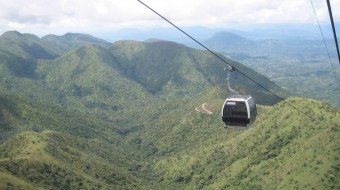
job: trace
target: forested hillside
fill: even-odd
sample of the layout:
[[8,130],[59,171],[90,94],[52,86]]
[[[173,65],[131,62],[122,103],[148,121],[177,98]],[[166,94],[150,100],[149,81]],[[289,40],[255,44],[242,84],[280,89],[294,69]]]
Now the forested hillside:
[[[30,34],[21,34],[17,32],[6,32],[0,38],[0,189],[213,189],[291,189],[295,188],[310,189],[339,189],[339,132],[340,114],[339,110],[325,103],[314,100],[294,97],[281,101],[237,73],[233,73],[231,81],[234,89],[253,94],[258,104],[258,117],[250,130],[237,130],[225,129],[219,115],[221,105],[227,95],[224,83],[225,74],[224,64],[205,51],[195,49],[173,42],[157,40],[144,42],[134,41],[120,41],[112,44],[88,35],[80,34],[67,34],[63,36],[48,36],[40,38]],[[230,63],[269,89],[286,97],[288,93],[262,75],[237,62],[224,58]],[[201,113],[194,109],[204,104],[208,107],[212,114]]]

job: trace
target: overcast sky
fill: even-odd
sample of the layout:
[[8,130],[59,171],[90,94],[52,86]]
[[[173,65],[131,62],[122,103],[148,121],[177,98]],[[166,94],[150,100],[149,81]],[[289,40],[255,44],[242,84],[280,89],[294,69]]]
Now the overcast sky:
[[[135,0],[24,0],[0,0],[0,34],[9,30],[17,30],[20,32],[28,32],[40,35],[52,33],[57,34],[62,34],[68,32],[78,32],[91,33],[111,31],[123,28],[130,28],[149,29],[155,27],[168,27],[170,26]],[[224,28],[237,29],[260,24],[285,24],[289,23],[302,24],[308,24],[315,23],[315,19],[311,5],[309,0],[176,0],[142,0],[147,4],[174,22],[181,26],[196,26],[198,25],[213,28]],[[313,0],[317,13],[318,17],[321,22],[329,22],[326,0]],[[335,21],[340,21],[340,0],[331,0]]]

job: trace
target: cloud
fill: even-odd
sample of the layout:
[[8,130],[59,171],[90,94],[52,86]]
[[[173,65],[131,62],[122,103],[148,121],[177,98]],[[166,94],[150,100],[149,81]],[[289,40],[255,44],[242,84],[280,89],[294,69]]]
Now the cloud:
[[[143,6],[136,0],[83,0],[79,1],[75,0],[56,0],[52,1],[40,0],[0,0],[0,22],[1,30],[14,30],[19,29],[29,31],[39,31],[49,33],[54,33],[70,31],[109,30],[113,30],[126,27],[137,28],[143,28],[169,25]],[[311,6],[308,0],[242,0],[238,1],[232,0],[184,0],[178,1],[156,0],[145,0],[143,1],[162,14],[182,26],[189,26],[200,25],[210,27],[233,27],[262,24],[303,23],[316,23]],[[320,21],[324,22],[328,21],[328,14],[325,1],[321,0],[313,0]],[[332,1],[333,13],[336,20],[340,20],[340,1]]]
[[10,22],[14,22],[24,24],[24,23],[31,24],[43,24],[47,25],[51,23],[52,21],[52,19],[47,17],[44,17],[40,15],[34,14],[23,14],[9,13],[5,18]]

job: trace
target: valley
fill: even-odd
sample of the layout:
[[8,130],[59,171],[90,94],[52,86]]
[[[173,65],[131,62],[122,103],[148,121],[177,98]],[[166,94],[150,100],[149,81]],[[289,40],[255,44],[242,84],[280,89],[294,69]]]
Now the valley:
[[[227,32],[218,32],[204,42],[212,49],[221,53],[229,58],[241,62],[247,66],[264,75],[284,89],[288,91],[293,95],[319,99],[328,102],[336,107],[340,107],[340,97],[339,78],[340,70],[337,65],[338,61],[336,57],[334,42],[330,39],[325,39],[330,54],[329,58],[325,47],[321,39],[301,39],[297,38],[277,39],[265,39],[251,40],[235,34]],[[333,71],[330,61],[330,59],[335,70]]]

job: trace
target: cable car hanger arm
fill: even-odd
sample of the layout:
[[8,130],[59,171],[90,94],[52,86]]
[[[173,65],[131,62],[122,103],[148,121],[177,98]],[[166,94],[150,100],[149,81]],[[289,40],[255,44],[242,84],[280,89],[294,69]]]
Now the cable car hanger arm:
[[331,5],[329,0],[327,0],[327,3],[329,15],[332,27],[334,38],[335,43],[338,57],[339,65],[340,63],[340,56],[338,43],[337,38],[335,27],[332,13]]
[[230,73],[235,71],[235,68],[233,67],[226,67],[228,68],[223,69],[227,71],[227,77],[226,79],[227,89],[231,92],[238,95],[239,93],[240,95],[240,93],[232,89],[230,85]]
[[224,59],[216,53],[211,50],[204,45],[202,43],[195,39],[187,33],[173,23],[163,16],[147,5],[140,0],[136,0],[140,3],[153,12],[166,21],[184,34],[201,46],[211,53],[219,59],[228,65],[229,67],[233,68],[237,71],[242,75],[259,86],[273,95],[281,101],[285,99],[273,92],[263,85],[253,79],[229,63]]
[[[280,100],[284,100],[284,98],[278,95],[270,90],[269,89],[253,79],[230,64],[220,56],[214,52],[212,51],[204,45],[192,37],[187,33],[163,16],[147,5],[140,0],[136,0],[140,3],[166,21],[184,34],[201,46],[225,63],[230,67],[237,71],[245,77],[259,86],[270,93],[276,97]],[[296,107],[288,102],[284,102],[289,105],[301,113],[307,116],[307,114]],[[310,118],[314,119],[309,115]]]

